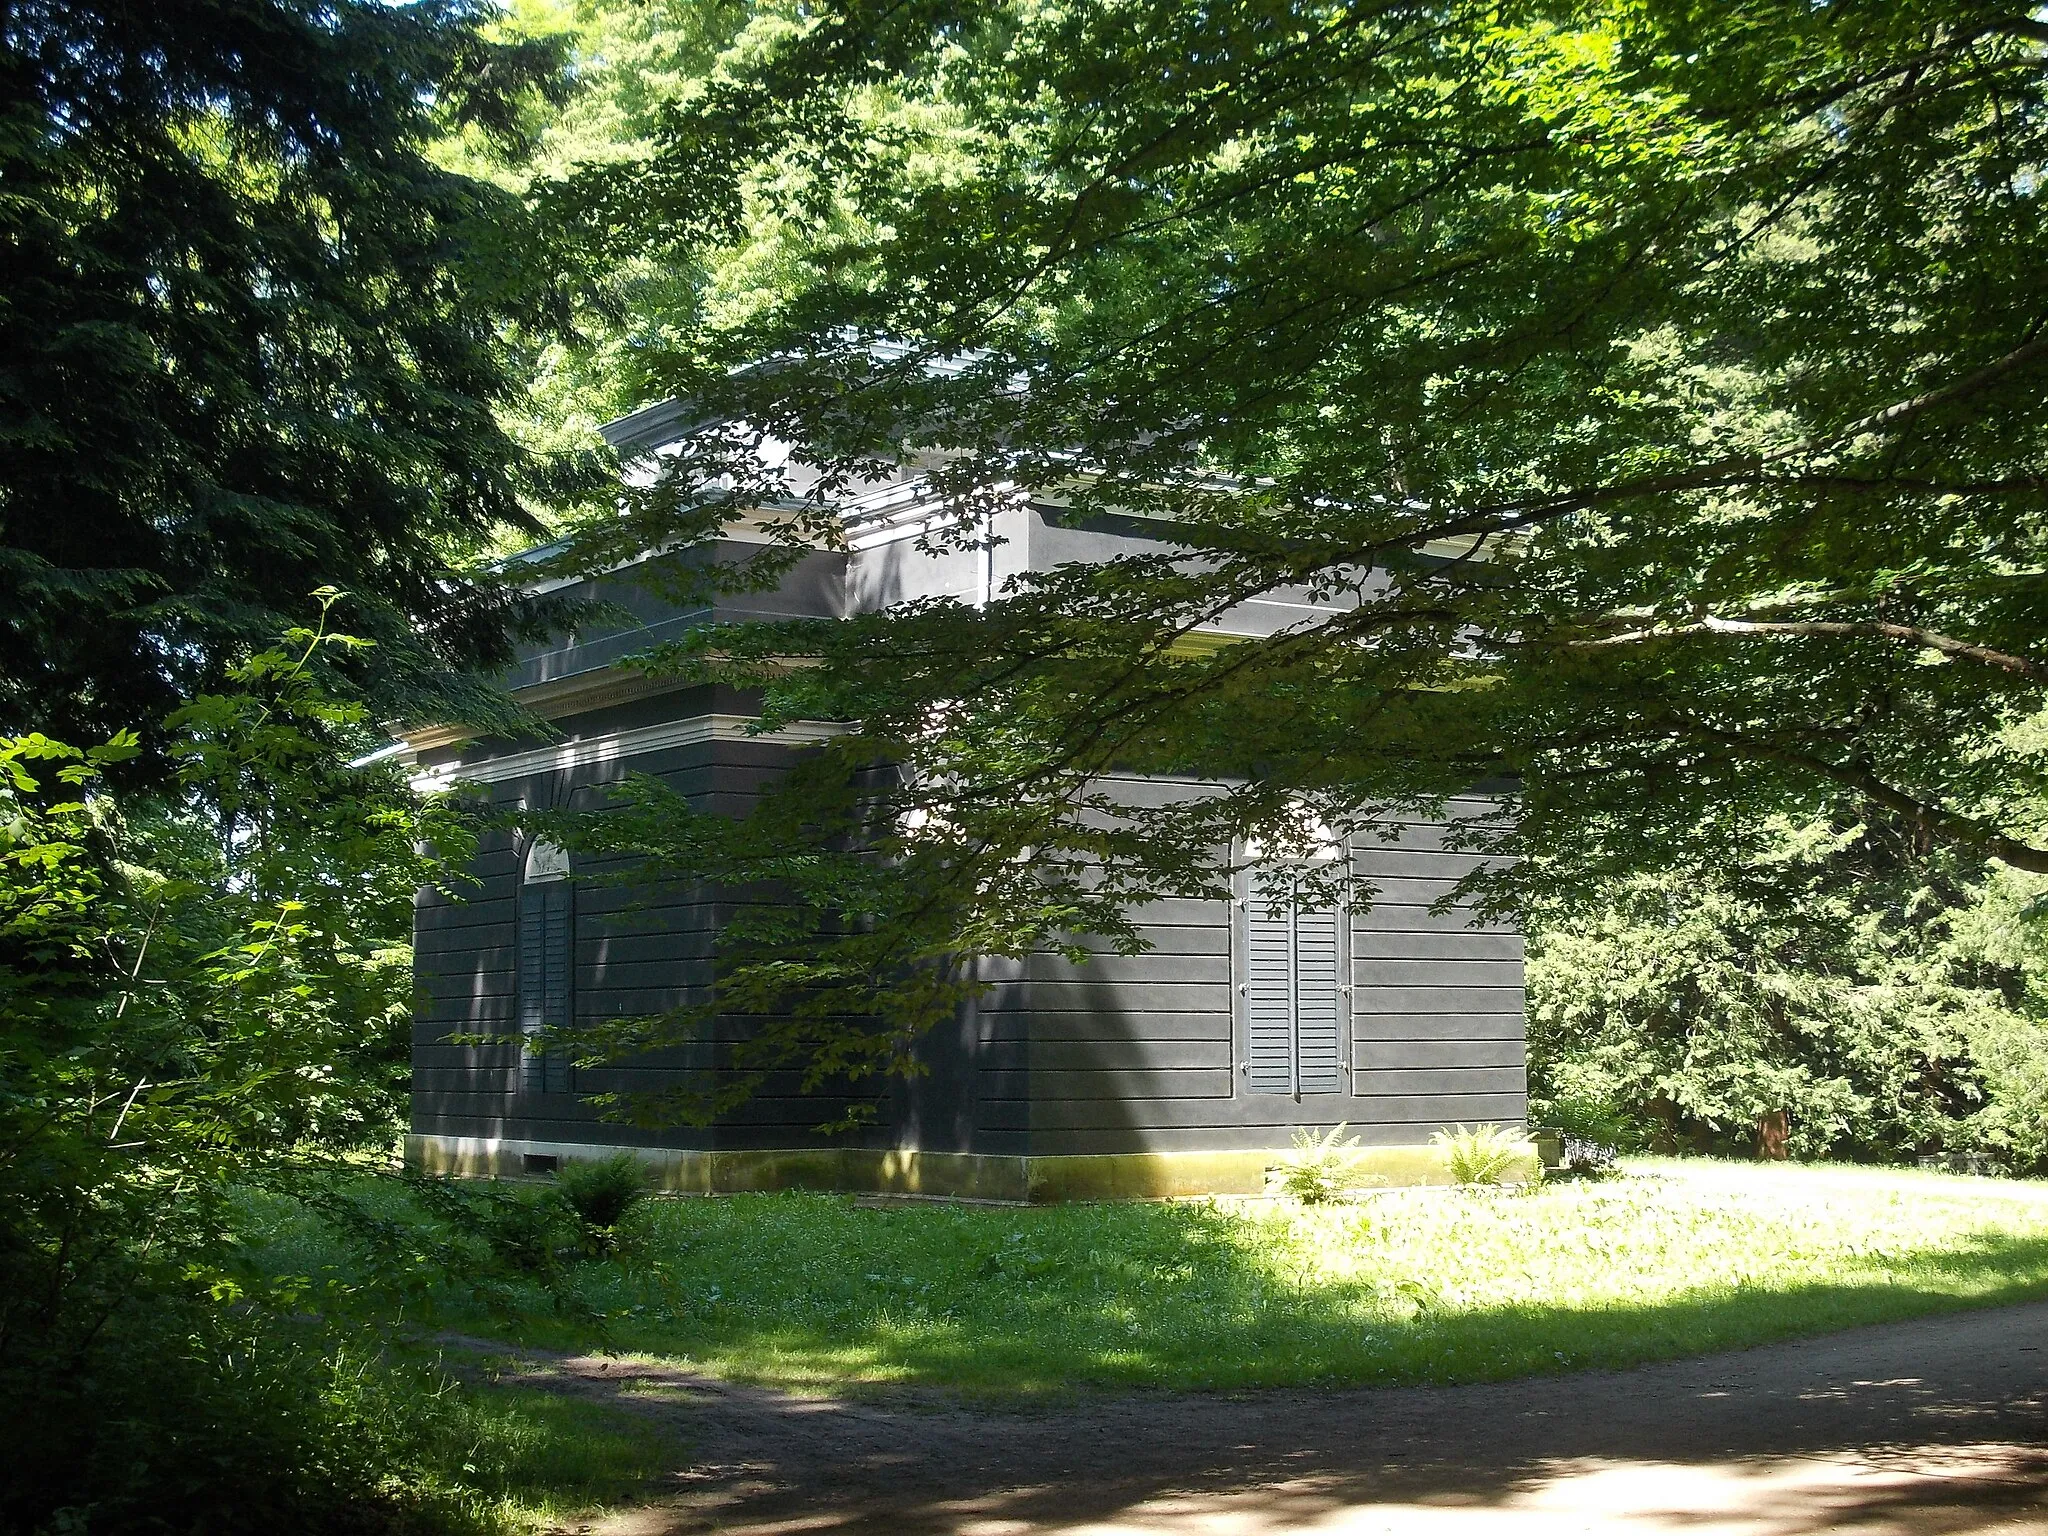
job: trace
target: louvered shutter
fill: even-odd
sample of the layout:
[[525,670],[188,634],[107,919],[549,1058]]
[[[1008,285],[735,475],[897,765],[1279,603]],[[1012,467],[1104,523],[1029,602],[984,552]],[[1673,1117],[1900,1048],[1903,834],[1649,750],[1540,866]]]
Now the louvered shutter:
[[1342,1091],[1345,1016],[1342,974],[1341,910],[1334,907],[1302,907],[1295,902],[1292,879],[1280,871],[1251,880],[1245,923],[1246,1077],[1250,1092],[1294,1095],[1333,1093]]
[[1337,910],[1327,908],[1295,910],[1295,1038],[1297,1091],[1302,1094],[1339,1092],[1341,1088],[1341,1009]]
[[[573,887],[565,879],[524,886],[521,893],[517,959],[518,1022],[521,1033],[531,1036],[545,1029],[567,1028],[571,1020],[573,961]],[[543,1051],[527,1049],[522,1056],[522,1086],[529,1092],[558,1093],[572,1091],[571,1068],[565,1052],[558,1049]]]
[[1247,1086],[1252,1093],[1293,1094],[1293,907],[1283,893],[1263,889],[1265,882],[1256,880],[1248,905],[1246,958]]
[[[573,973],[573,930],[572,911],[573,887],[565,880],[545,886],[547,970],[543,998],[545,1024],[552,1029],[567,1029],[571,1022],[571,988]],[[558,1047],[543,1053],[543,1091],[559,1093],[571,1091],[571,1065],[566,1052]]]

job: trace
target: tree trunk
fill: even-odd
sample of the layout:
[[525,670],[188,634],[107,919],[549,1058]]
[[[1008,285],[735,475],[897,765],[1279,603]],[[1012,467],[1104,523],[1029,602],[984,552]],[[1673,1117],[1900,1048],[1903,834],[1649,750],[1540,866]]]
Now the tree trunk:
[[1679,1150],[1677,1107],[1666,1094],[1659,1092],[1650,1099],[1645,1107],[1655,1123],[1651,1136],[1650,1150],[1662,1154],[1670,1154]]
[[1783,1161],[1789,1157],[1789,1113],[1781,1109],[1768,1112],[1759,1117],[1757,1129],[1757,1149],[1759,1157],[1766,1160]]

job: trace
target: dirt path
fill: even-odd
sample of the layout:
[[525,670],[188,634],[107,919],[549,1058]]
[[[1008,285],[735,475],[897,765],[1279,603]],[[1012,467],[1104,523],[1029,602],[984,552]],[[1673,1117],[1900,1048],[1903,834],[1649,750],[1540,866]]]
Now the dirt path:
[[1832,1337],[1632,1370],[1471,1387],[1110,1398],[1042,1414],[981,1413],[908,1401],[885,1406],[796,1398],[712,1382],[638,1361],[534,1360],[535,1383],[636,1408],[676,1426],[680,1469],[658,1502],[594,1527],[606,1536],[935,1533],[963,1536],[1171,1531],[1236,1536],[1289,1532],[1488,1536],[1687,1532],[1689,1536],[2048,1532],[2048,1303],[1860,1330]]

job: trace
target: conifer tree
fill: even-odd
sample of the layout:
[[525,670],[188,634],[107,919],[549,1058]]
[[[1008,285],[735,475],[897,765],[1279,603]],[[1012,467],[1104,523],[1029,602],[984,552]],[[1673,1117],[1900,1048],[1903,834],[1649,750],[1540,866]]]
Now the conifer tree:
[[0,8],[0,585],[0,730],[39,728],[87,741],[151,721],[303,614],[315,588],[348,588],[351,626],[380,642],[360,683],[386,712],[466,713],[483,706],[464,669],[505,659],[508,637],[542,617],[515,591],[481,574],[473,562],[506,538],[538,535],[535,509],[577,498],[597,483],[596,463],[537,457],[510,441],[493,414],[521,382],[505,338],[515,328],[542,333],[564,316],[564,284],[540,262],[520,200],[488,181],[441,168],[431,151],[465,127],[509,145],[528,130],[538,96],[562,89],[561,47],[547,40],[493,41],[496,8],[479,0],[230,0],[226,3],[11,0]]

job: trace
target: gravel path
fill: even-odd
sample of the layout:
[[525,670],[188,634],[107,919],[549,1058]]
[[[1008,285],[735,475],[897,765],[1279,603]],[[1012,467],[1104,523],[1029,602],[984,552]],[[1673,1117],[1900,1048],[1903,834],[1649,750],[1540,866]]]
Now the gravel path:
[[521,1374],[537,1385],[633,1408],[675,1426],[678,1470],[654,1503],[585,1529],[612,1536],[948,1533],[952,1536],[1018,1536],[1038,1532],[1184,1532],[1236,1536],[1289,1532],[1486,1536],[1683,1532],[1690,1536],[2048,1532],[2048,1303],[1948,1316],[1643,1368],[1469,1387],[1093,1398],[1039,1413],[970,1411],[916,1396],[880,1403],[807,1399],[723,1384],[641,1361],[529,1356]]

